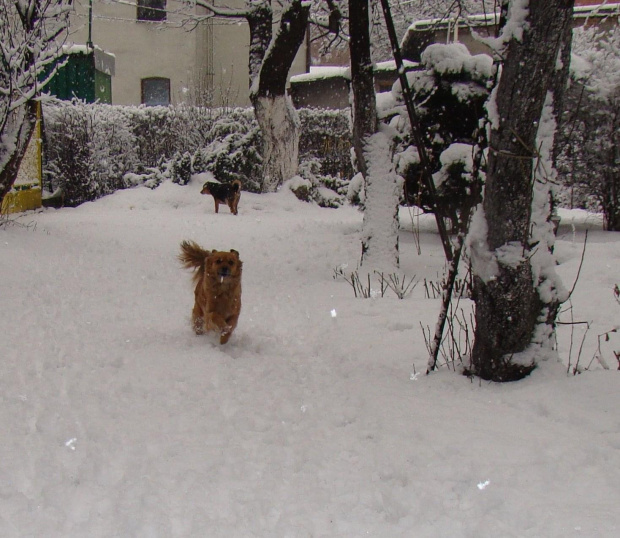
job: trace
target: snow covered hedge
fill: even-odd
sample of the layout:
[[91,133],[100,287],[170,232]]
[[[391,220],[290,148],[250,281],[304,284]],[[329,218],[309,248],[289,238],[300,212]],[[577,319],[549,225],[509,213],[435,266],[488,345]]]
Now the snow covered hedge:
[[[48,101],[44,105],[44,187],[51,192],[62,192],[64,204],[72,206],[95,199],[120,189],[140,184],[155,188],[166,178],[183,185],[189,181],[189,174],[210,171],[221,181],[242,180],[244,190],[259,192],[262,166],[260,131],[251,108],[232,108],[216,109],[185,106],[167,107],[141,107],[86,104],[79,102]],[[300,174],[314,186],[315,201],[329,200],[328,205],[335,205],[335,198],[321,190],[326,188],[342,195],[352,174],[350,159],[350,122],[348,111],[303,109],[299,111],[302,125],[300,145]]]
[[43,132],[44,146],[44,177],[51,192],[61,190],[66,205],[75,205],[101,197],[125,186],[124,175],[138,167],[139,162],[135,136],[128,127],[129,119],[125,109],[114,109],[108,106],[88,106],[77,103],[73,105],[44,106],[44,128]]

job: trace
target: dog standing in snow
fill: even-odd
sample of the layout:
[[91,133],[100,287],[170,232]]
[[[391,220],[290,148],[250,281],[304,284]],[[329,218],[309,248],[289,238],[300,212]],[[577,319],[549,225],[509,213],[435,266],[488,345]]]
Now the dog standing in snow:
[[238,210],[238,205],[241,194],[241,183],[239,180],[235,180],[230,183],[221,183],[214,181],[209,181],[205,182],[201,191],[201,194],[209,194],[213,196],[215,207],[215,213],[219,213],[219,205],[224,203],[228,205],[232,214],[237,216]]
[[195,269],[194,280],[196,284],[195,291],[195,302],[192,313],[192,325],[195,333],[199,335],[212,331],[217,331],[220,335],[220,344],[226,344],[237,325],[241,307],[241,286],[242,264],[237,251],[231,249],[229,252],[203,249],[193,241],[182,241],[181,246],[181,252],[178,258],[186,269]]

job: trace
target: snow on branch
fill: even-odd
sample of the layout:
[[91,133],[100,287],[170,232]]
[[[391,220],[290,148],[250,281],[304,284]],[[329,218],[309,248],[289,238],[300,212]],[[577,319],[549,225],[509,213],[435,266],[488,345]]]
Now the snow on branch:
[[506,23],[502,29],[501,34],[496,38],[484,37],[471,30],[478,41],[486,45],[496,53],[500,54],[507,45],[510,40],[514,39],[522,41],[524,31],[528,29],[529,25],[528,19],[529,15],[529,0],[514,0],[510,2],[508,10],[508,17]]

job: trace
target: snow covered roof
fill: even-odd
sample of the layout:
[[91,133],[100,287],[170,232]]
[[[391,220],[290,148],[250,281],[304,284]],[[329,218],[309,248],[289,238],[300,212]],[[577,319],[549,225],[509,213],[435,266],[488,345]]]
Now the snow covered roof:
[[81,54],[88,55],[92,49],[94,52],[95,66],[97,70],[112,76],[115,76],[115,63],[116,57],[114,54],[104,50],[97,45],[92,45],[69,43],[62,46],[62,50],[63,54],[68,55]]
[[100,51],[110,56],[115,56],[114,54],[109,52],[102,49],[98,45],[94,45],[90,46],[85,44],[69,43],[62,46],[62,50],[63,54],[88,54],[91,48],[96,51]]
[[416,21],[409,26],[407,32],[414,31],[423,31],[435,29],[439,29],[453,27],[456,22],[463,26],[467,25],[472,26],[483,26],[495,24],[499,19],[499,13],[491,13],[489,14],[472,15],[465,18],[439,18],[427,19]]
[[[349,80],[351,75],[349,66],[310,66],[310,72],[293,76],[289,79],[293,83],[307,82],[339,77]],[[374,72],[396,72],[396,67],[394,59],[388,61],[375,63]],[[415,69],[419,64],[408,60],[404,60],[405,70]]]
[[291,82],[306,82],[330,78],[339,77],[347,79],[350,79],[350,68],[341,66],[310,66],[310,72],[293,76],[290,79]]
[[579,18],[586,17],[597,17],[620,16],[620,3],[609,3],[605,4],[588,5],[574,6],[574,16]]
[[[381,62],[376,62],[374,69],[375,72],[386,71],[391,72],[396,71],[396,61],[392,60]],[[404,59],[403,64],[406,70],[414,69],[420,65],[416,62],[409,61]]]
[[[471,26],[475,27],[493,25],[497,23],[499,19],[499,12],[494,13],[473,15],[467,17],[451,18],[440,18],[421,20],[414,22],[409,26],[408,31],[421,31],[451,28],[457,23],[461,26]],[[574,18],[595,17],[601,18],[612,16],[620,16],[620,3],[614,3],[574,6]]]

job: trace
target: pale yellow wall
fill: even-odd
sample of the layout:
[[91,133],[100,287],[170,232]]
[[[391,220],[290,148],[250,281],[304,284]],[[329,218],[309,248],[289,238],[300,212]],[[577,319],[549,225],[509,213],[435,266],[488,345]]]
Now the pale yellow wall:
[[[112,104],[135,105],[141,103],[141,78],[164,77],[171,80],[171,98],[174,104],[188,99],[194,80],[204,79],[206,72],[212,72],[214,105],[224,104],[244,106],[249,104],[248,58],[249,40],[248,23],[244,20],[233,23],[214,19],[209,23],[201,23],[196,30],[190,31],[180,25],[180,17],[174,13],[182,4],[176,0],[167,0],[168,20],[162,23],[136,21],[136,13],[135,0],[123,0],[123,4],[114,0],[93,0],[93,14],[92,37],[94,44],[115,56],[115,74],[112,78]],[[75,5],[68,42],[85,44],[88,34],[88,0],[80,0]],[[305,72],[305,52],[300,50],[290,75]],[[233,0],[217,3],[233,7],[244,7],[244,0]],[[212,53],[208,44],[213,43]]]

